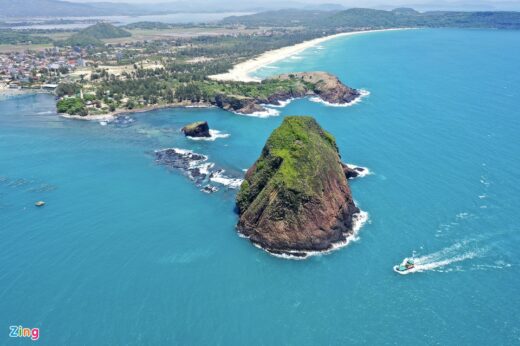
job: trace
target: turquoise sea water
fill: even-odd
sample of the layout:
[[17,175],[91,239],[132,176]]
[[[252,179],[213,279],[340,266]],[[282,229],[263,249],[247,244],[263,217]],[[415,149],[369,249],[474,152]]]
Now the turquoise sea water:
[[[347,85],[368,90],[371,94],[353,107],[334,107],[299,99],[281,109],[281,116],[262,119],[236,115],[216,109],[171,109],[130,116],[135,122],[116,125],[64,120],[56,116],[53,98],[43,95],[24,96],[0,101],[0,331],[0,345],[30,341],[8,338],[10,324],[40,328],[40,345],[192,344],[251,345],[289,344],[508,345],[520,344],[520,235],[520,160],[520,115],[517,104],[520,97],[520,32],[508,31],[454,30],[418,30],[360,35],[331,41],[258,72],[261,76],[282,71],[324,70],[337,74]],[[230,176],[238,176],[256,160],[269,133],[289,114],[311,114],[336,137],[344,161],[368,167],[374,174],[350,183],[357,203],[371,216],[356,241],[333,254],[297,261],[274,258],[235,234],[234,191],[224,188],[212,195],[203,194],[189,179],[154,162],[153,150],[171,147],[184,148],[203,154]],[[211,142],[190,141],[178,132],[185,123],[197,120],[208,120],[211,127],[231,136]],[[392,272],[392,266],[414,253],[426,271],[403,276]],[[37,199],[48,202],[42,209],[32,206]]]

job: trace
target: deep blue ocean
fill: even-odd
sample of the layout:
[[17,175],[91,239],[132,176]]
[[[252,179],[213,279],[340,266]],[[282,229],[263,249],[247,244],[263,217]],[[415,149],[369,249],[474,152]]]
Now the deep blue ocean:
[[[324,70],[336,74],[347,85],[369,91],[370,95],[352,107],[333,107],[303,99],[278,109],[281,115],[265,118],[242,116],[216,109],[173,109],[137,114],[108,125],[63,119],[56,115],[52,96],[32,95],[3,99],[0,108],[0,344],[28,344],[30,340],[8,338],[9,326],[39,327],[41,345],[425,345],[520,345],[520,106],[520,31],[437,29],[365,34],[333,40],[257,72],[261,75],[292,71]],[[220,185],[218,193],[206,194],[184,175],[155,162],[154,150],[176,147],[203,154],[230,177],[239,177],[257,158],[267,138],[286,115],[312,115],[336,137],[343,161],[370,168],[372,174],[350,182],[356,202],[370,217],[354,242],[331,254],[300,261],[275,258],[236,235],[234,205],[236,190]],[[212,128],[230,136],[212,141],[195,141],[184,138],[179,130],[185,123],[206,119]],[[397,275],[391,268],[405,257],[414,255],[425,270],[407,275]],[[38,199],[47,202],[43,209],[33,206]]]

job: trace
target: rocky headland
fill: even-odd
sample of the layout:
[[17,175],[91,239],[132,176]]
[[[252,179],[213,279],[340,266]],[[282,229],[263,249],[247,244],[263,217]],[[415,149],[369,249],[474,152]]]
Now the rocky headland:
[[[158,109],[181,107],[216,107],[239,114],[252,115],[271,115],[273,110],[265,107],[272,106],[279,106],[292,99],[307,97],[335,105],[348,105],[364,95],[362,91],[345,86],[335,75],[324,72],[302,72],[279,75],[265,79],[259,83],[231,82],[208,82],[202,96],[196,93],[182,96],[184,99],[173,102],[150,105],[140,105],[134,109],[118,108],[110,113],[81,115],[60,113],[61,116],[72,119],[103,121],[110,121],[120,114],[142,112]],[[200,124],[192,124],[184,127],[188,131],[192,131],[191,125],[195,129],[200,128],[203,135],[197,137],[209,137]],[[193,134],[197,135],[200,132],[194,131]],[[84,101],[78,101],[81,105]],[[58,103],[66,99],[61,99]],[[192,137],[198,136],[186,135]]]
[[345,85],[335,76],[329,73],[323,72],[302,72],[298,73],[283,74],[269,78],[261,82],[267,85],[270,83],[283,82],[286,87],[277,87],[261,96],[238,95],[220,94],[215,97],[214,105],[225,110],[243,114],[250,114],[264,112],[266,111],[265,105],[273,105],[277,106],[286,101],[297,98],[310,97],[317,97],[327,103],[340,105],[344,105],[352,102],[362,96],[359,90],[351,88]]
[[259,158],[247,172],[237,197],[237,210],[240,216],[237,226],[240,233],[247,237],[255,244],[272,253],[305,257],[310,253],[331,250],[335,244],[344,243],[353,231],[354,222],[359,211],[354,202],[347,180],[347,174],[341,161],[334,137],[322,129],[313,117],[294,116],[285,118],[280,127],[273,131],[266,143]]

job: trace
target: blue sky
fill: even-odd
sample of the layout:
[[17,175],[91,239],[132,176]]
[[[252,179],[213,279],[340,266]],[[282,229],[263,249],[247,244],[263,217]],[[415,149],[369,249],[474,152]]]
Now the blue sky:
[[[403,6],[420,8],[421,9],[446,9],[469,10],[520,10],[520,0],[436,0],[365,0],[361,2],[357,0],[291,0],[287,3],[295,2],[312,4],[323,3],[336,3],[341,4],[347,7],[362,7],[385,8],[390,8]],[[177,1],[159,0],[67,0],[77,2],[97,2],[101,1],[112,2],[141,3],[141,4],[165,2],[174,3]],[[261,6],[264,1],[260,0],[249,0],[247,4],[256,4]],[[215,4],[223,0],[203,0],[198,2],[205,2]],[[267,0],[266,2],[273,2],[273,0]],[[283,3],[284,0],[275,2]]]
[[[471,10],[480,9],[484,10],[488,9],[505,10],[520,10],[520,0],[443,0],[439,1],[431,0],[366,0],[362,2],[354,0],[291,0],[296,2],[313,4],[322,3],[334,3],[341,4],[347,7],[363,7],[386,8],[405,6],[424,8],[466,9]],[[166,2],[173,3],[177,1],[159,0],[84,0],[68,0],[76,2],[97,2],[101,1],[112,2],[140,3],[141,4]],[[225,4],[227,0],[205,0],[206,2],[215,4],[216,3]],[[264,1],[260,0],[245,0],[251,4],[255,4],[261,6]]]

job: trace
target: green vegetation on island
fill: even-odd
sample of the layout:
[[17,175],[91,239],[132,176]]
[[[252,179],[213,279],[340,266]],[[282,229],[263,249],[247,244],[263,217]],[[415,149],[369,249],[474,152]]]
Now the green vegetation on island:
[[84,100],[78,97],[68,97],[60,99],[57,103],[57,111],[60,113],[65,113],[71,115],[78,115],[83,116],[88,115],[85,108],[85,104]]
[[[237,204],[241,212],[249,208],[261,192],[265,198],[269,197],[271,189],[282,187],[287,190],[287,194],[292,196],[290,206],[294,207],[305,199],[310,200],[315,193],[320,193],[322,186],[314,179],[320,167],[319,163],[324,155],[330,152],[334,158],[337,153],[337,149],[334,137],[320,127],[312,117],[294,116],[285,118],[281,126],[275,129],[267,141],[260,157],[254,164],[254,174],[248,174],[237,196]],[[339,168],[333,171],[343,180],[344,172]],[[269,188],[265,189],[268,182]]]

